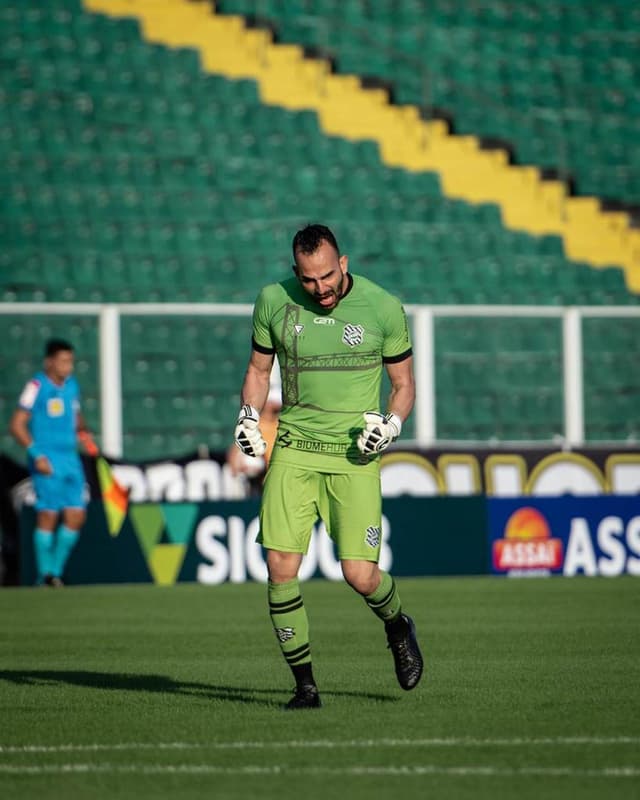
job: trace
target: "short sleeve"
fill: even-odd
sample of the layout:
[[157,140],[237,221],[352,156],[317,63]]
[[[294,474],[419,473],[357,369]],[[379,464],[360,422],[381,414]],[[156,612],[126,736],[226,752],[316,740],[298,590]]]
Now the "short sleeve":
[[271,310],[264,290],[258,295],[253,312],[253,343],[255,348],[264,352],[275,352],[275,347],[272,339],[271,330]]
[[26,384],[18,400],[18,407],[27,411],[31,411],[34,406],[41,387],[40,381],[34,378]]
[[386,307],[385,332],[383,348],[383,359],[385,363],[400,361],[410,356],[412,351],[410,333],[406,314],[402,305],[396,297],[390,297]]

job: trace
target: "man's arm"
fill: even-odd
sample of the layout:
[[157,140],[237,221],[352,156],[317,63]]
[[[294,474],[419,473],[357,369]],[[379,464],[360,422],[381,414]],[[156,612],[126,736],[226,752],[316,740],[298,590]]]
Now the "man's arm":
[[241,404],[251,406],[261,414],[266,402],[269,391],[271,371],[275,355],[262,353],[254,349],[252,352],[245,376],[241,392]]
[[86,453],[90,456],[95,457],[99,454],[99,450],[82,414],[79,410],[76,414],[76,426],[77,438],[84,448]]
[[9,425],[9,431],[20,445],[26,449],[30,447],[33,443],[31,435],[28,428],[28,424],[30,417],[30,412],[20,408],[16,408],[12,416]]
[[410,356],[399,362],[392,362],[385,364],[391,383],[391,390],[387,405],[387,414],[383,415],[377,412],[364,412],[365,426],[357,440],[357,445],[362,453],[369,456],[377,454],[386,449],[401,434],[402,424],[412,410],[415,398],[415,385],[412,367],[412,360]]
[[89,431],[86,421],[83,415],[79,410],[76,414],[76,429],[78,433],[84,433]]
[[36,470],[43,474],[52,474],[53,470],[49,461],[45,455],[37,452],[31,435],[28,428],[28,423],[31,416],[30,412],[21,408],[17,408],[12,415],[9,426],[9,431],[20,445],[24,447],[33,459]]
[[404,423],[413,408],[415,400],[415,384],[413,372],[413,357],[409,357],[400,362],[387,363],[386,368],[391,384],[391,389],[387,404],[387,413],[398,415]]
[[234,433],[235,443],[246,456],[257,457],[264,455],[267,445],[259,428],[260,414],[266,403],[269,390],[269,382],[274,354],[264,353],[253,349],[241,391],[241,399],[242,405]]

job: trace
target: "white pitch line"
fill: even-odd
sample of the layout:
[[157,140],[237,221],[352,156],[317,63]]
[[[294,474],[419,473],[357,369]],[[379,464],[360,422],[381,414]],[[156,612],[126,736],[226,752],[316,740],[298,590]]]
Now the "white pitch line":
[[488,777],[520,777],[525,776],[619,778],[635,778],[640,776],[640,766],[628,766],[606,767],[599,769],[579,769],[568,767],[545,767],[529,766],[518,768],[510,768],[474,765],[444,766],[430,764],[398,767],[390,766],[301,767],[248,765],[237,767],[229,767],[204,764],[151,765],[129,764],[88,763],[84,764],[42,765],[0,765],[0,773],[17,775],[114,773],[127,774],[161,775],[172,774],[195,775],[207,774],[230,775],[289,776],[302,775],[325,776],[379,776],[408,777],[432,775]]
[[640,737],[580,737],[505,738],[442,738],[400,739],[326,740],[200,742],[170,742],[148,743],[136,742],[45,745],[0,745],[0,754],[117,751],[137,750],[223,750],[246,749],[266,750],[277,749],[325,749],[391,747],[495,747],[564,746],[597,745],[595,746],[634,745],[640,744]]

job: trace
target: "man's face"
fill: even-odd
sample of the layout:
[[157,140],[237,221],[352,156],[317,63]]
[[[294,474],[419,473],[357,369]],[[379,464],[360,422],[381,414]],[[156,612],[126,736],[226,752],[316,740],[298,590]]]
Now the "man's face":
[[317,250],[313,254],[296,253],[294,271],[301,285],[320,307],[326,310],[335,309],[347,286],[347,279],[348,257],[339,255],[330,243],[323,240]]
[[55,382],[61,383],[72,374],[74,367],[74,355],[73,351],[61,350],[45,359],[45,370],[50,378]]

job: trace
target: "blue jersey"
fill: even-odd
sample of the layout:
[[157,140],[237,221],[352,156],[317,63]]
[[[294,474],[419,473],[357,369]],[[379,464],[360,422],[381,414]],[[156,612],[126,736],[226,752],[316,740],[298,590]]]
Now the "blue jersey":
[[77,415],[80,409],[80,396],[78,384],[72,375],[59,386],[50,380],[44,372],[38,372],[26,385],[19,399],[18,407],[30,413],[29,428],[36,449],[44,455],[51,451],[62,453],[77,450]]

